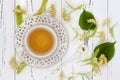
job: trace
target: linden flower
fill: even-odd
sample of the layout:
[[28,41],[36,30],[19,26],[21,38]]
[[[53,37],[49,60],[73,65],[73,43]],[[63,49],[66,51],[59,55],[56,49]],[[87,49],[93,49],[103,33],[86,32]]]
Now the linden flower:
[[85,32],[80,38],[81,41],[84,41],[88,39],[88,33]]
[[53,18],[56,14],[56,9],[54,4],[53,3],[50,7],[50,13]]
[[108,25],[109,24],[111,20],[108,18],[106,19],[104,19],[101,24],[103,26]]
[[102,65],[107,64],[107,59],[105,55],[103,54],[102,53],[99,59],[99,64]]
[[59,75],[60,80],[62,80],[64,77],[65,76],[63,71],[61,71],[60,70]]
[[18,66],[18,65],[16,61],[16,57],[14,56],[12,57],[11,58],[9,62],[9,66],[10,64],[11,69],[16,70]]
[[87,21],[88,23],[92,23],[96,25],[97,23],[95,19],[88,19]]
[[16,13],[21,13],[26,14],[26,10],[22,9],[18,9],[16,8],[12,11]]
[[63,9],[62,12],[62,17],[65,21],[69,22],[71,19],[70,15],[67,14],[65,9]]
[[96,65],[98,64],[93,63],[92,68],[92,69],[94,73],[94,75],[98,74],[99,72],[100,71],[98,66]]
[[104,30],[103,32],[102,30],[100,33],[99,31],[100,37],[100,42],[104,42],[106,37],[105,34]]

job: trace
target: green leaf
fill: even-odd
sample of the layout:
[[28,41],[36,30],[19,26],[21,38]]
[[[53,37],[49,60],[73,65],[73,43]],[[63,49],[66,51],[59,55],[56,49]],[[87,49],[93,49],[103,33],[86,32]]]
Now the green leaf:
[[79,27],[80,25],[81,29],[86,30],[91,30],[95,29],[97,25],[93,23],[89,23],[88,20],[91,19],[95,20],[94,15],[92,13],[85,10],[84,9],[81,15],[80,14],[79,23]]
[[114,27],[118,24],[116,24],[112,26],[109,30],[110,35],[114,38],[114,31],[113,33]]
[[[15,13],[16,15],[16,25],[19,26],[23,21],[22,13]],[[18,5],[17,4],[16,9],[21,9],[20,5]]]
[[42,0],[42,4],[40,8],[34,15],[39,15],[43,13],[46,7],[48,0]]
[[17,74],[21,73],[23,69],[27,66],[27,64],[23,62],[21,62],[18,67],[17,70]]
[[[111,43],[112,42],[105,42],[107,43],[103,43],[95,47],[97,48],[94,49],[94,53],[98,48],[99,50],[100,51],[96,54],[95,55],[98,60],[99,58],[100,57],[102,53],[103,54],[106,56],[108,62],[113,58],[115,49],[114,46],[115,42]],[[94,55],[94,54],[93,53],[93,55]]]

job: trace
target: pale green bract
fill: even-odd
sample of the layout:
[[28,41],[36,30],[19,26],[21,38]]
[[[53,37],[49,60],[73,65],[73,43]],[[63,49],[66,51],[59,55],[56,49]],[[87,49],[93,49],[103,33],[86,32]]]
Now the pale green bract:
[[112,26],[109,30],[110,35],[114,38],[114,31],[113,31],[115,27],[117,24],[116,24]]
[[48,0],[41,0],[43,1],[41,6],[40,9],[33,15],[38,15],[42,14],[45,10]]
[[[23,21],[22,13],[15,13],[16,15],[16,22],[17,28]],[[21,9],[20,5],[18,5],[17,4],[16,9]]]
[[21,62],[18,67],[17,70],[17,74],[21,73],[23,69],[27,66],[27,64],[23,62]]

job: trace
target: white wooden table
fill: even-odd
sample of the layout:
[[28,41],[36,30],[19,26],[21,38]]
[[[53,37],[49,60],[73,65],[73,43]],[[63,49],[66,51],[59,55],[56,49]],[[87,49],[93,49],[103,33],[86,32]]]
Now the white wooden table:
[[[58,75],[58,73],[54,74],[51,73],[51,71],[56,67],[42,69],[38,69],[28,66],[23,70],[21,74],[18,75],[10,68],[8,63],[11,56],[16,55],[15,51],[14,42],[14,36],[16,28],[15,17],[13,10],[18,3],[20,5],[27,10],[27,16],[31,16],[35,11],[37,11],[42,1],[43,0],[0,0],[0,80],[59,80]],[[116,45],[116,50],[115,55],[113,59],[106,67],[102,68],[102,72],[101,76],[97,76],[92,79],[95,80],[117,80],[120,78],[119,73],[120,75],[120,69],[119,71],[120,65],[120,52],[119,54],[120,46],[120,36],[119,38],[120,30],[119,32],[120,28],[120,13],[119,9],[120,5],[120,1],[118,0],[91,0],[91,2],[90,4],[90,0],[70,0],[71,3],[75,6],[81,3],[86,3],[90,5],[89,10],[93,12],[98,22],[102,22],[100,21],[105,18],[110,17],[112,21],[112,23],[118,23],[118,24],[114,31],[115,31],[115,38],[117,42]],[[72,39],[73,35],[72,35],[70,27],[66,22],[62,21],[61,17],[61,11],[64,6],[65,8],[65,1],[63,0],[48,0],[48,4],[47,7],[49,7],[53,2],[56,6],[57,12],[57,14],[55,18],[62,22],[69,34],[70,39]],[[74,72],[80,69],[82,67],[77,66],[74,61],[73,62],[67,63],[68,64],[60,67],[62,71],[64,71],[66,75],[70,75],[71,72]],[[76,49],[77,41],[75,41],[71,43],[67,52],[61,63],[65,61],[75,52],[74,50]],[[74,18],[72,22],[70,23],[74,26],[78,26],[77,22],[79,14],[80,11],[76,11],[72,16]],[[90,47],[91,45],[91,50],[93,45],[94,47],[94,39],[91,39],[89,42]],[[110,40],[112,39],[108,36],[106,37]],[[80,79],[75,79],[78,80]]]

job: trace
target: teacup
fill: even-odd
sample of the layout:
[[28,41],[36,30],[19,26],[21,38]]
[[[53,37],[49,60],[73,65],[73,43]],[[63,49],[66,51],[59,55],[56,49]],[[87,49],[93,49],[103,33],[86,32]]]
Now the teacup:
[[29,54],[35,57],[43,57],[51,55],[53,53],[54,53],[55,50],[57,46],[57,40],[58,42],[57,36],[53,29],[48,26],[44,25],[37,25],[32,27],[28,30],[27,30],[26,34],[24,36],[24,41],[25,47]]

